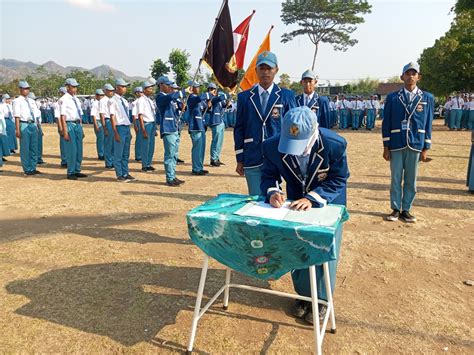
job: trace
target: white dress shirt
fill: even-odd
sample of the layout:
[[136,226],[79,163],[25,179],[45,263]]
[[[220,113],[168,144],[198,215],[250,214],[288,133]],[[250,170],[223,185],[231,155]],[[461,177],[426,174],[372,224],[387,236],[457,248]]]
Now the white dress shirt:
[[12,104],[7,104],[9,103],[4,102],[1,107],[2,107],[3,112],[4,116],[4,118],[9,119],[7,118],[13,119],[13,113]]
[[66,92],[61,98],[60,108],[60,112],[61,116],[65,115],[65,121],[70,122],[81,121],[82,116],[83,112],[82,113],[81,105],[77,97],[73,96]]
[[451,109],[461,109],[464,103],[464,100],[461,98],[456,97],[451,100]]
[[404,89],[405,96],[406,94],[408,98],[410,103],[413,101],[415,96],[418,92],[418,87],[415,87],[413,91],[410,91],[405,88]]
[[144,95],[137,100],[136,108],[137,110],[137,115],[141,114],[144,122],[146,123],[155,122],[156,108],[155,102],[146,96]]
[[117,125],[125,125],[130,126],[129,113],[129,106],[128,101],[121,96],[116,94],[108,101],[110,115],[114,115],[115,121]]
[[13,116],[19,118],[21,122],[35,121],[34,112],[35,102],[31,99],[20,96],[13,101]]
[[109,108],[108,103],[110,99],[106,96],[104,96],[99,102],[99,113],[104,115],[106,119],[107,118],[110,118]]
[[99,117],[100,109],[99,111],[100,101],[98,100],[93,100],[92,104],[91,105],[91,111],[90,115],[95,117],[96,119],[96,120],[100,121],[100,115]]

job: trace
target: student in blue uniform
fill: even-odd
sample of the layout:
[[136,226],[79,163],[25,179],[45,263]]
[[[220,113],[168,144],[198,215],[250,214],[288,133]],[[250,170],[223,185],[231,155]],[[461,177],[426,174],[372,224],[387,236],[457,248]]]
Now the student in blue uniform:
[[175,92],[172,88],[173,82],[165,76],[161,76],[157,81],[160,91],[156,97],[156,103],[157,111],[161,118],[160,131],[160,135],[163,141],[164,149],[164,163],[166,178],[166,184],[171,187],[176,187],[186,182],[176,177],[176,170],[177,160],[176,155],[178,150],[179,140],[179,131],[180,119],[178,111],[178,106],[177,99],[183,99],[185,94],[185,90],[177,91]]
[[258,56],[256,64],[256,71],[259,83],[252,88],[243,92],[238,95],[236,124],[234,128],[234,145],[237,163],[236,172],[241,176],[245,176],[249,195],[260,195],[261,172],[263,163],[262,143],[269,138],[280,133],[281,125],[281,117],[292,108],[296,107],[295,94],[290,90],[281,88],[273,81],[279,69],[276,55],[270,51],[265,51]]
[[7,129],[6,122],[4,114],[3,106],[4,105],[0,104],[0,167],[2,167],[4,161],[8,161],[3,157],[10,155],[10,151],[8,139],[7,134]]
[[45,163],[42,158],[43,152],[43,141],[44,133],[42,129],[42,114],[40,109],[36,101],[37,100],[36,96],[33,92],[29,92],[28,96],[34,103],[32,106],[38,131],[38,137],[37,142],[38,140],[37,157],[37,164],[40,165]]
[[466,186],[468,187],[468,191],[472,194],[474,194],[474,128],[471,133],[471,144],[470,155],[468,165],[467,179]]
[[211,106],[212,104],[210,119],[208,124],[211,128],[212,132],[212,139],[210,147],[210,165],[214,167],[218,167],[221,165],[225,165],[220,159],[221,155],[225,131],[225,127],[224,118],[226,108],[228,104],[228,95],[222,92],[219,92],[218,95],[213,96],[211,100]]
[[137,112],[137,102],[140,97],[143,96],[143,88],[140,86],[134,88],[134,94],[136,98],[131,104],[131,108],[132,122],[134,128],[135,134],[135,146],[134,150],[135,156],[135,161],[139,162],[142,160],[141,155],[142,135],[139,133],[140,125]]
[[100,100],[106,95],[102,89],[97,89],[95,92],[95,99],[91,103],[90,115],[94,126],[94,130],[96,137],[96,147],[97,155],[99,160],[105,160],[104,155],[104,129],[102,125],[102,122],[100,118]]
[[6,128],[7,138],[9,145],[10,153],[15,155],[17,148],[18,150],[18,145],[16,136],[15,131],[15,124],[13,114],[12,103],[12,99],[7,93],[2,96],[3,107],[3,111],[6,124]]
[[83,156],[83,144],[84,134],[82,126],[82,118],[83,114],[79,100],[76,96],[79,84],[74,78],[69,78],[65,80],[65,85],[67,92],[61,99],[60,111],[62,123],[64,130],[63,134],[65,142],[65,147],[67,163],[67,179],[74,180],[87,177],[86,174],[81,173],[81,167]]
[[[284,115],[281,130],[281,134],[273,137],[263,143],[263,163],[261,187],[261,195],[266,196],[266,201],[276,208],[280,208],[285,201],[285,196],[280,187],[283,179],[286,183],[286,194],[288,199],[292,201],[289,207],[295,210],[305,210],[323,207],[329,204],[337,204],[346,205],[346,187],[349,174],[346,156],[346,143],[345,139],[328,129],[318,127],[317,116],[307,106],[292,109]],[[295,290],[299,294],[305,296],[311,296],[309,275],[308,269],[302,270],[293,270],[291,274]],[[292,310],[294,317],[303,318],[311,324],[313,320],[311,308],[311,303],[298,300]],[[327,300],[326,289],[323,280],[323,269],[321,265],[316,268],[318,283],[318,299]],[[329,263],[329,267],[331,278],[331,286],[333,293],[335,288],[337,260]],[[320,317],[325,314],[326,310],[325,306],[320,305],[319,311]]]
[[63,135],[64,129],[62,126],[62,122],[60,116],[60,106],[62,102],[61,99],[67,92],[67,89],[63,86],[59,88],[58,93],[60,97],[58,101],[53,104],[53,115],[57,125],[59,138],[60,158],[61,162],[60,164],[61,168],[67,168],[67,161],[66,156],[65,143]]
[[416,86],[421,77],[418,64],[412,62],[405,65],[400,78],[404,83],[404,88],[399,91],[389,94],[386,99],[382,127],[382,134],[384,149],[383,156],[386,161],[390,161],[391,178],[390,197],[392,212],[386,219],[390,221],[402,220],[409,223],[416,223],[416,218],[410,212],[416,193],[416,184],[418,165],[419,160],[427,161],[427,150],[431,148],[431,137],[434,106],[434,96],[430,93],[422,91]]
[[148,81],[142,83],[143,94],[137,101],[136,106],[140,129],[139,128],[139,133],[141,136],[141,148],[142,170],[143,172],[154,171],[155,169],[152,165],[153,158],[155,147],[157,116],[157,110],[155,102],[151,99],[154,92],[155,83]]
[[338,105],[339,113],[339,129],[345,129],[349,127],[350,109],[350,103],[346,98],[344,94],[342,94]]
[[306,70],[302,75],[301,80],[301,84],[303,88],[303,93],[297,96],[296,99],[297,106],[305,106],[309,107],[312,111],[316,113],[318,120],[319,126],[326,128],[331,128],[331,122],[329,102],[328,98],[325,96],[320,96],[315,92],[315,88],[317,83],[317,77],[315,73],[310,70]]
[[106,169],[114,169],[113,152],[113,139],[112,124],[110,120],[109,103],[110,99],[115,95],[115,89],[110,83],[106,83],[103,88],[105,96],[100,99],[99,104],[99,112],[103,128],[104,136],[104,160]]
[[191,152],[192,156],[192,175],[205,175],[209,173],[208,171],[203,169],[205,151],[206,137],[206,130],[204,120],[204,116],[210,105],[210,97],[208,93],[200,94],[200,84],[196,82],[191,82],[192,88],[192,92],[187,101],[187,111],[189,114],[188,130],[192,141],[192,148]]
[[35,103],[28,96],[30,89],[29,84],[25,81],[20,81],[18,85],[20,93],[20,96],[13,101],[13,115],[15,119],[16,129],[16,135],[20,142],[20,155],[22,167],[25,175],[26,176],[36,175],[41,173],[36,169],[37,163],[38,131],[33,110]]
[[366,101],[366,115],[367,119],[366,124],[366,129],[369,130],[373,130],[375,126],[375,120],[377,113],[378,104],[375,99],[374,95],[371,95],[369,100]]

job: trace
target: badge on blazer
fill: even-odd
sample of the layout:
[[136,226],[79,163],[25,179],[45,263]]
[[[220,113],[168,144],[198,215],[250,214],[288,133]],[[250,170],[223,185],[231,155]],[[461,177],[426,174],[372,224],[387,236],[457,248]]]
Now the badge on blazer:
[[416,109],[418,113],[419,112],[422,112],[423,110],[423,105],[422,104],[418,104]]
[[317,175],[318,182],[324,181],[327,177],[329,175],[325,172],[321,173]]
[[280,112],[279,108],[274,107],[272,110],[272,115],[271,113],[272,118],[277,119],[280,117]]

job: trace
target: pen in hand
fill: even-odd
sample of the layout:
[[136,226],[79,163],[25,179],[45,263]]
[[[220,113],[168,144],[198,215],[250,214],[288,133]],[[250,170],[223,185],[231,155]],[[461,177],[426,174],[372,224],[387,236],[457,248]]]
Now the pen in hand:
[[281,208],[283,205],[285,201],[285,197],[284,194],[280,188],[278,181],[276,181],[276,184],[277,192],[273,193],[270,198],[270,205],[273,207],[277,208]]

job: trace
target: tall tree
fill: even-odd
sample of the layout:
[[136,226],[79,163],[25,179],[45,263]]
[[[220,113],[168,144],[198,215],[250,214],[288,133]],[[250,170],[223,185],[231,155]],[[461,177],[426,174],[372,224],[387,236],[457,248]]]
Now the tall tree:
[[156,78],[165,75],[169,73],[170,69],[162,59],[158,58],[153,63],[150,68],[151,76],[151,77]]
[[363,0],[287,0],[282,3],[282,12],[281,16],[282,22],[286,25],[298,25],[298,29],[282,34],[282,42],[286,43],[301,35],[307,35],[315,47],[313,59],[312,67],[313,71],[314,69],[320,43],[327,43],[333,45],[334,50],[339,51],[345,51],[350,47],[354,46],[358,41],[350,36],[357,29],[357,25],[365,21],[362,15],[371,12],[371,6],[367,1]]
[[283,88],[289,88],[291,85],[291,80],[289,75],[285,73],[282,73],[280,76],[280,81],[279,86]]
[[191,66],[189,59],[190,54],[185,50],[173,49],[169,55],[169,62],[173,71],[176,75],[176,83],[181,87],[186,86],[187,81],[189,80],[189,76],[188,71],[190,70]]

